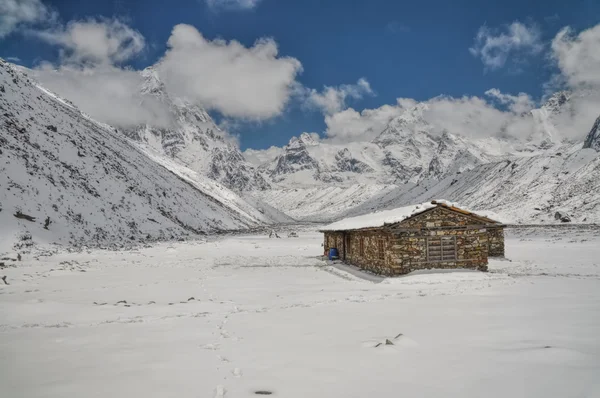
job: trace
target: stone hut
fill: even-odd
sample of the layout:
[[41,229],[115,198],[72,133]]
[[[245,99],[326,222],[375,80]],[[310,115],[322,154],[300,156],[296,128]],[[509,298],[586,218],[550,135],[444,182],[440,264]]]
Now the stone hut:
[[331,248],[337,248],[341,260],[366,270],[385,275],[401,275],[415,270],[437,268],[467,268],[487,271],[488,257],[504,256],[504,225],[486,216],[462,209],[449,202],[439,200],[422,204],[350,218],[333,223],[321,229],[324,234],[324,247],[326,252]]

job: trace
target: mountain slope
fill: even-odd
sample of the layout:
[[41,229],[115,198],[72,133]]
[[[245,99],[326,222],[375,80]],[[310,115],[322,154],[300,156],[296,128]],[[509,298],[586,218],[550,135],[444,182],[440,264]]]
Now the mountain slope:
[[[231,199],[237,195],[214,182],[201,186],[173,173],[150,158],[113,129],[89,118],[72,105],[47,91],[6,62],[0,60],[0,209],[0,240],[6,244],[16,235],[32,236],[39,241],[66,243],[100,243],[117,242],[127,239],[161,239],[219,230],[245,228],[266,223],[270,219],[249,206],[242,207],[240,198],[223,201],[224,191]],[[35,218],[27,221],[26,216]]]
[[443,197],[476,210],[490,210],[503,215],[514,222],[534,223],[545,222],[555,222],[554,217],[557,211],[567,212],[575,222],[600,222],[600,154],[590,149],[579,149],[573,145],[570,151],[526,157],[515,157],[478,166],[471,170],[445,177],[441,180],[427,180],[414,187],[400,187],[393,191],[379,195],[347,212],[346,215],[355,215],[427,201],[439,197]]
[[329,221],[335,219],[340,215],[378,195],[389,192],[398,186],[392,185],[364,184],[357,184],[347,187],[334,185],[321,187],[303,188],[274,189],[251,193],[256,198],[292,217],[297,220],[308,221]]

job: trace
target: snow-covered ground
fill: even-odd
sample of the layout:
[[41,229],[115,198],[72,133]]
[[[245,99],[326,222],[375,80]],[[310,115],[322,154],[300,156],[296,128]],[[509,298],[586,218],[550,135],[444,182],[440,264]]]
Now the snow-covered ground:
[[580,229],[568,233],[519,230],[506,240],[507,260],[492,260],[489,273],[465,271],[425,272],[397,278],[379,278],[342,265],[329,265],[320,260],[322,236],[306,226],[296,238],[287,238],[286,230],[278,233],[283,239],[271,239],[263,235],[240,235],[202,241],[165,243],[129,251],[40,252],[23,255],[22,262],[4,260],[9,267],[0,270],[10,285],[0,285],[0,395],[8,397],[253,397],[256,391],[270,391],[274,397],[298,398],[343,397],[600,397],[600,234]]

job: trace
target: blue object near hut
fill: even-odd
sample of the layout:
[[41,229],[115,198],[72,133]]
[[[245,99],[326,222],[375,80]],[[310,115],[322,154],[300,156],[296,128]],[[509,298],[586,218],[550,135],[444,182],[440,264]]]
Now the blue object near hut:
[[338,249],[336,248],[330,248],[329,253],[329,257],[328,255],[329,260],[331,260],[338,259],[339,257]]

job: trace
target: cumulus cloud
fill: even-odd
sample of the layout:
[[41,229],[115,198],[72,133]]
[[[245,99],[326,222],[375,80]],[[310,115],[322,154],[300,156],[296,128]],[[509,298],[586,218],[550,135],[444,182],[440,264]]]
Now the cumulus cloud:
[[283,151],[281,147],[272,146],[267,149],[258,149],[260,150],[252,149],[246,149],[243,153],[245,159],[256,166],[261,166],[265,164],[269,163],[276,159]]
[[541,39],[541,31],[534,25],[527,25],[516,21],[502,29],[492,29],[484,25],[479,30],[475,38],[475,43],[469,50],[471,54],[481,59],[486,68],[492,70],[502,68],[507,62],[510,56],[528,54],[539,54],[544,49]]
[[386,105],[373,109],[366,109],[360,112],[351,108],[326,116],[325,121],[327,128],[325,134],[329,141],[342,143],[356,141],[371,141],[381,133],[393,118],[403,115],[416,115],[421,118],[421,127],[434,134],[440,134],[445,131],[455,134],[477,138],[500,134],[522,138],[530,133],[533,125],[531,120],[521,117],[524,111],[532,109],[534,103],[526,94],[511,95],[502,93],[498,90],[494,89],[487,94],[506,105],[506,110],[497,109],[493,104],[480,97],[474,96],[455,97],[443,96],[436,97],[422,103],[410,98],[398,98],[396,105]]
[[21,27],[38,23],[49,23],[55,20],[56,14],[42,3],[41,0],[0,0],[0,39],[10,34]]
[[374,93],[370,86],[369,82],[364,78],[360,78],[356,84],[344,84],[337,87],[331,87],[327,86],[320,92],[314,89],[306,89],[303,95],[305,99],[305,104],[309,107],[313,107],[321,110],[327,114],[332,114],[340,111],[346,107],[346,101],[348,98],[359,99],[366,95],[373,95]]
[[576,36],[572,29],[568,27],[562,29],[555,37],[552,42],[552,56],[556,61],[562,76],[570,87],[574,88],[589,87],[600,88],[600,24],[592,28],[583,31]]
[[[520,138],[524,138],[531,133],[532,122],[521,117],[521,112],[515,112],[511,109],[504,111],[498,109],[481,97],[475,96],[464,96],[459,98],[440,96],[426,102],[427,108],[423,116],[425,120],[433,126],[433,132],[449,131],[450,133],[472,137],[487,137],[502,134]],[[501,98],[504,94],[497,92]]]
[[506,94],[495,88],[493,88],[486,91],[485,93],[487,96],[496,100],[501,104],[507,106],[509,110],[515,113],[520,114],[527,112],[531,110],[535,107],[535,103],[531,97],[527,94],[522,92],[515,96],[515,95]]
[[206,4],[213,10],[247,10],[255,8],[261,0],[205,0]]
[[[210,110],[217,110],[227,117],[248,120],[263,120],[281,114],[297,85],[296,76],[301,70],[301,63],[293,58],[279,57],[276,43],[271,39],[261,39],[248,48],[235,41],[207,40],[194,28],[188,25],[179,25],[174,28],[168,43],[169,49],[155,68],[170,94],[198,103]],[[36,70],[37,77],[44,85],[76,103],[86,112],[101,121],[123,127],[146,123],[161,126],[169,125],[168,111],[152,98],[144,97],[139,94],[142,79],[138,72],[118,65],[142,53],[145,47],[145,39],[140,33],[118,19],[92,19],[83,21],[71,21],[66,25],[29,33],[45,41],[58,46],[61,52],[59,64],[52,66],[45,64]]]
[[90,19],[82,21],[71,21],[65,26],[57,25],[47,29],[32,31],[28,33],[60,48],[60,57],[58,65],[52,65],[46,62],[35,68],[34,75],[44,86],[75,103],[80,109],[100,121],[120,127],[131,127],[146,123],[164,127],[170,124],[169,112],[158,101],[151,97],[143,97],[140,93],[142,78],[138,72],[118,65],[141,53],[145,47],[145,41],[142,35],[118,19]]
[[71,21],[65,26],[58,26],[52,29],[30,32],[41,39],[49,43],[60,47],[62,61],[71,64],[96,64],[111,65],[124,62],[141,53],[145,47],[145,40],[141,33],[133,29],[123,22],[117,19],[90,19],[83,21]]
[[225,116],[258,120],[271,118],[281,113],[288,102],[296,84],[296,76],[302,69],[301,63],[295,58],[279,56],[276,42],[272,39],[260,39],[252,46],[248,48],[236,41],[208,40],[195,28],[189,25],[180,24],[174,27],[168,42],[168,50],[157,66],[160,76],[170,92],[199,103],[208,109],[220,111]]
[[81,110],[98,120],[118,127],[131,127],[142,124],[151,124],[161,127],[167,127],[171,120],[167,109],[158,101],[152,97],[140,95],[140,87],[142,83],[142,77],[137,71],[106,65],[90,67],[82,67],[67,65],[63,65],[57,68],[46,63],[34,70],[34,75],[44,86],[76,104]]
[[551,57],[555,62],[560,72],[552,80],[547,88],[554,90],[561,88],[567,89],[570,93],[570,111],[557,116],[556,121],[558,130],[563,136],[578,139],[585,135],[590,129],[594,121],[600,114],[600,24],[577,33],[567,26],[558,32],[551,44]]
[[[328,139],[335,142],[369,141],[373,139],[382,131],[392,118],[401,114],[405,109],[399,100],[397,105],[384,105],[378,108],[372,109],[365,109],[359,112],[351,108],[325,116],[325,122],[327,128],[325,134]],[[413,100],[406,101],[402,100],[405,105],[413,104]]]

